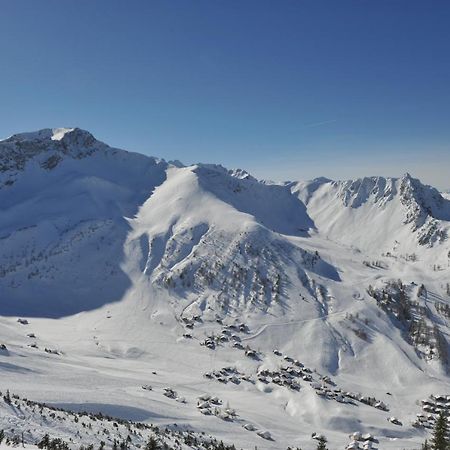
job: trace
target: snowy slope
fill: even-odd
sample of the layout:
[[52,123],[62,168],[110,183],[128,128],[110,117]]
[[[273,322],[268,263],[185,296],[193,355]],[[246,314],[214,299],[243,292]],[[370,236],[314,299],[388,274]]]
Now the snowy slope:
[[[130,284],[120,267],[124,244],[129,227],[124,217],[132,216],[157,185],[164,182],[166,163],[141,155],[113,149],[97,141],[87,132],[76,129],[64,133],[59,129],[22,134],[0,142],[0,201],[2,208],[0,219],[0,236],[2,260],[0,272],[1,279],[0,294],[3,299],[0,312],[7,314],[41,314],[52,316],[72,313],[94,308],[104,303],[119,300]],[[39,304],[45,299],[45,309]]]
[[[343,448],[354,431],[373,433],[382,449],[415,448],[427,437],[427,429],[411,426],[421,408],[419,400],[433,394],[448,394],[449,260],[450,203],[434,189],[407,175],[400,179],[370,178],[345,182],[318,179],[311,182],[280,184],[260,182],[244,171],[203,164],[188,167],[112,148],[80,129],[55,129],[17,135],[0,142],[0,340],[7,348],[0,351],[1,389],[74,411],[87,410],[160,425],[175,424],[211,434],[246,449],[280,449],[291,445],[314,449],[313,431],[326,434],[333,448]],[[219,405],[198,398],[206,394],[219,397]],[[3,410],[0,428],[7,426],[9,414]],[[387,421],[391,415],[399,418],[401,426]],[[164,390],[168,386],[177,392],[173,399]]]
[[385,251],[417,250],[414,240],[426,248],[446,240],[450,218],[450,202],[435,189],[406,174],[400,179],[377,177],[346,181],[333,181],[325,179],[319,179],[308,182],[293,183],[290,188],[307,206],[309,212],[321,234],[333,240],[365,250],[381,249]]

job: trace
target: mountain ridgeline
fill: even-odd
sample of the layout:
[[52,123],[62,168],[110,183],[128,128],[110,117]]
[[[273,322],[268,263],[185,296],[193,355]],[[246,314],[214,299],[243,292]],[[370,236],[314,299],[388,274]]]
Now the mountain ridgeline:
[[[59,128],[15,135],[0,142],[0,368],[13,391],[26,394],[36,380],[35,394],[58,405],[118,413],[164,424],[169,420],[192,425],[198,431],[211,430],[227,437],[230,430],[244,448],[255,448],[255,436],[263,449],[285,448],[292,443],[303,447],[313,432],[321,430],[343,446],[350,432],[372,433],[384,440],[382,448],[397,449],[411,442],[423,442],[424,432],[433,425],[441,401],[446,401],[450,355],[450,199],[406,173],[402,178],[368,177],[344,182],[325,179],[278,183],[258,180],[244,170],[206,164],[186,165],[113,148],[97,140],[91,133],[75,128]],[[419,398],[430,398],[422,403],[425,413],[417,414]],[[79,388],[90,401],[78,404]],[[101,383],[105,390],[92,390],[93,383]],[[71,386],[63,380],[74,376]],[[232,400],[239,413],[227,403]]]
[[130,286],[144,277],[169,290],[174,298],[187,299],[195,295],[197,309],[212,316],[233,311],[257,309],[283,314],[290,301],[289,288],[299,280],[308,293],[316,291],[314,276],[340,282],[339,266],[324,258],[308,242],[309,236],[321,236],[368,253],[386,254],[428,252],[444,266],[448,258],[447,232],[450,218],[450,203],[436,190],[407,175],[399,179],[376,177],[341,182],[324,179],[284,184],[260,182],[243,170],[228,170],[220,166],[198,164],[188,167],[110,147],[94,138],[88,131],[73,129],[49,129],[15,135],[0,142],[0,245],[2,258],[0,275],[1,313],[58,316],[95,308],[105,303],[119,301]]

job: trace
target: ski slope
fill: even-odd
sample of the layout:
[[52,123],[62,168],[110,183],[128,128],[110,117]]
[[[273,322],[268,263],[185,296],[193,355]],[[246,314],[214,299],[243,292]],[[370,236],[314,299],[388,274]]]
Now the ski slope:
[[[411,426],[421,408],[420,401],[432,394],[449,394],[447,364],[434,339],[440,340],[440,350],[448,347],[448,306],[450,201],[408,174],[396,180],[377,177],[343,182],[324,179],[283,184],[260,182],[244,171],[203,164],[188,167],[109,147],[80,129],[50,129],[17,135],[0,142],[0,345],[1,390],[73,411],[98,412],[125,419],[204,432],[244,449],[315,448],[314,432],[326,435],[332,448],[345,448],[353,432],[371,433],[378,441],[375,446],[382,449],[419,448],[429,431]],[[412,309],[409,322],[396,315],[395,305],[376,300],[378,293],[396,302],[394,281],[399,280]],[[415,343],[409,326],[421,317],[432,331],[426,342]],[[8,430],[13,413],[4,407],[0,416],[0,429]],[[205,393],[219,398],[221,405],[200,407]],[[91,436],[72,432],[74,444],[90,443]],[[365,403],[360,397],[373,397],[389,411]],[[43,434],[42,424],[34,424],[33,439]],[[27,427],[26,418],[14,422],[16,427]],[[175,390],[175,398],[168,397],[165,387]],[[55,437],[64,432],[55,425]],[[395,416],[403,425],[388,421]]]

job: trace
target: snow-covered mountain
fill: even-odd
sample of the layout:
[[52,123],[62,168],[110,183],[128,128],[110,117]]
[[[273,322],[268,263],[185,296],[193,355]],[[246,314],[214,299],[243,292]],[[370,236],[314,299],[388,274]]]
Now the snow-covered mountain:
[[[408,175],[398,179],[377,177],[341,182],[321,178],[307,182],[271,183],[259,181],[243,170],[228,170],[220,166],[200,164],[189,167],[106,146],[86,131],[75,129],[48,129],[14,136],[0,142],[0,345],[1,389],[71,410],[85,410],[163,425],[176,424],[199,432],[204,431],[243,448],[279,449],[294,446],[313,448],[312,432],[324,433],[336,448],[348,443],[351,432],[371,433],[380,441],[379,448],[414,448],[425,439],[433,418],[418,418],[421,398],[448,393],[448,340],[450,312],[450,201],[433,188]],[[19,412],[11,405],[2,409],[0,428],[7,428]],[[89,442],[89,436],[73,435],[74,443]]]
[[[336,240],[370,249],[377,245],[388,250],[400,240],[416,239],[420,245],[430,247],[437,242],[444,242],[447,236],[447,225],[450,220],[450,202],[432,187],[424,185],[418,180],[406,173],[401,179],[373,177],[341,182],[324,179],[318,179],[308,182],[292,183],[292,189],[307,206],[321,232]],[[372,233],[366,233],[369,226]]]
[[0,234],[2,261],[0,294],[3,299],[1,309],[3,314],[19,314],[56,316],[95,308],[107,302],[120,300],[130,283],[120,267],[123,251],[123,245],[130,228],[125,217],[133,217],[140,206],[166,177],[167,163],[152,158],[111,148],[95,139],[90,133],[77,129],[56,129],[16,135],[0,143],[0,203],[2,207],[0,218]]

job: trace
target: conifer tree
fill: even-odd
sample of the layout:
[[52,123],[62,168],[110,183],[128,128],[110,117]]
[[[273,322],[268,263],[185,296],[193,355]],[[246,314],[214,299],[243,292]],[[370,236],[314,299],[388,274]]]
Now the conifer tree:
[[41,441],[39,442],[37,446],[41,449],[48,448],[50,443],[50,439],[48,434],[45,434]]
[[434,432],[432,440],[432,450],[447,450],[449,446],[449,443],[447,438],[448,434],[447,422],[445,417],[442,412],[438,417],[435,424]]
[[3,398],[5,402],[5,403],[10,404],[11,404],[11,399],[9,390],[7,390],[6,393]]
[[318,441],[317,450],[327,450],[326,443],[327,441],[325,437],[322,436],[318,438]]
[[153,436],[151,436],[148,441],[145,447],[145,450],[158,450],[159,448],[158,444],[156,440]]

